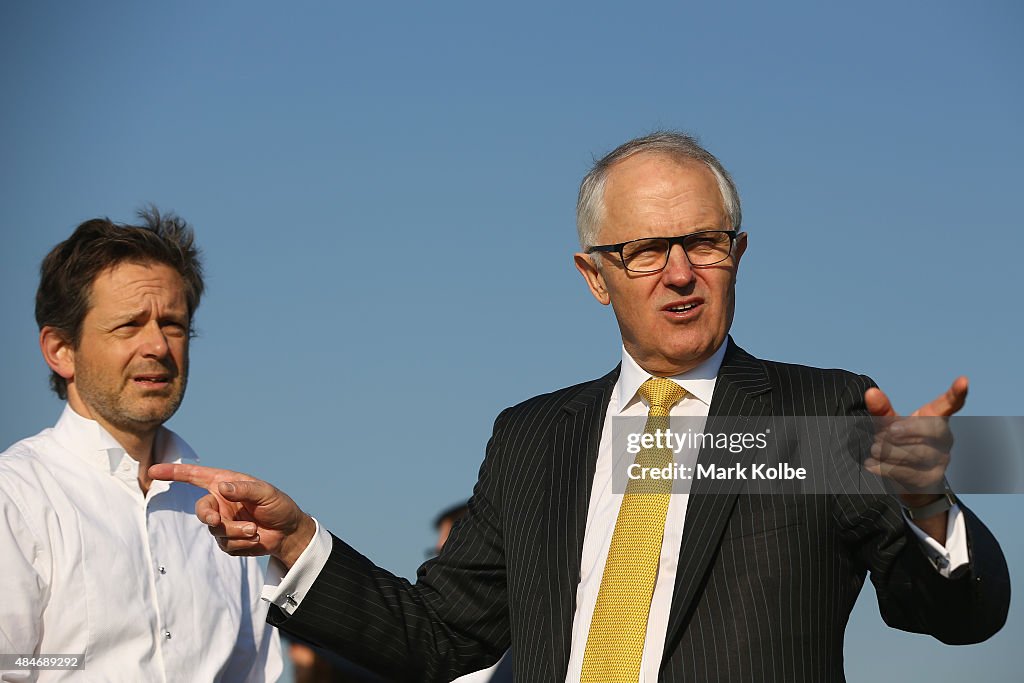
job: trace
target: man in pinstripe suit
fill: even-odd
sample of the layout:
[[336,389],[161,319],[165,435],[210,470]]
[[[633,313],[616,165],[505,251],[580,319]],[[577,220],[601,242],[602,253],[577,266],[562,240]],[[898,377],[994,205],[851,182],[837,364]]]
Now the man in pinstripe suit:
[[[899,420],[885,395],[863,375],[762,361],[741,350],[728,335],[733,316],[735,275],[747,245],[735,186],[720,162],[686,135],[662,132],[628,142],[598,162],[582,183],[577,211],[582,246],[574,261],[595,299],[614,308],[622,339],[622,365],[600,379],[536,397],[499,414],[467,516],[454,530],[441,556],[422,565],[415,586],[377,567],[303,513],[290,498],[270,485],[237,473],[184,466],[155,466],[152,476],[189,481],[212,491],[196,508],[226,553],[274,555],[264,597],[273,602],[270,622],[399,680],[444,680],[491,663],[511,645],[520,681],[589,681],[583,663],[622,493],[612,487],[611,417],[646,415],[645,399],[637,390],[650,376],[667,378],[686,390],[670,414],[704,420],[712,433],[726,418],[753,421],[776,416],[888,417],[902,425],[903,437],[888,433],[886,462],[870,457],[864,466],[913,490],[928,490],[943,479],[951,439],[944,420]],[[897,496],[842,489],[823,495],[752,496],[696,480],[690,493],[670,496],[639,668],[631,681],[843,681],[843,635],[848,616],[869,571],[887,624],[955,643],[979,642],[996,632],[1005,620],[1009,596],[1007,567],[995,539],[974,515],[950,496],[931,493]],[[949,416],[962,406],[968,385],[961,377],[946,394],[916,411],[919,416]],[[805,434],[802,448],[825,460],[828,448]],[[712,462],[723,454],[702,449],[698,462]]]

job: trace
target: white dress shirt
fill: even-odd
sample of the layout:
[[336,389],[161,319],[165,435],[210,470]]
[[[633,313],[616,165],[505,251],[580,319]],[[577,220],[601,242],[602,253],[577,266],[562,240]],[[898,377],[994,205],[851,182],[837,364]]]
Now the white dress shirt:
[[[570,659],[566,677],[567,683],[577,683],[581,677],[584,652],[623,492],[613,492],[612,473],[620,461],[613,458],[613,425],[616,417],[646,418],[649,406],[637,394],[639,387],[650,377],[623,348],[621,371],[611,395],[600,441],[581,558],[581,580],[577,587],[576,606],[572,627]],[[657,576],[649,616],[639,681],[653,683],[658,677],[667,631],[688,499],[688,493],[674,492],[670,498]],[[276,559],[270,563],[264,597],[290,615],[294,612],[326,563],[332,544],[330,533],[318,525],[313,539],[288,573]],[[686,425],[697,431],[708,416],[718,374],[727,347],[724,343],[711,358],[688,372],[669,378],[687,390],[687,395],[671,409],[670,416],[696,418]],[[946,547],[938,543],[914,525],[909,524],[938,571],[945,577],[968,560],[965,525],[958,505],[950,509]],[[698,454],[685,452],[676,456],[681,462]]]
[[[262,681],[277,680],[283,668],[277,631],[266,624],[266,605],[259,599],[263,576],[256,559],[226,556],[194,513],[194,502],[206,492],[188,484],[154,481],[146,495],[138,486],[138,464],[99,423],[82,417],[67,406],[56,426],[15,444],[0,457],[0,558],[0,654],[84,654],[85,670],[7,670],[0,672],[2,681]],[[154,446],[155,462],[198,462],[188,445],[168,429],[160,429]]]

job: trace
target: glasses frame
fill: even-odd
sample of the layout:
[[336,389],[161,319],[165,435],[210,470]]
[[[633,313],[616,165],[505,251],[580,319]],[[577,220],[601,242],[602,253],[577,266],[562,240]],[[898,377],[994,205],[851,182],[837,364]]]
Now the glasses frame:
[[[585,254],[600,253],[617,253],[624,269],[631,273],[642,274],[651,274],[661,272],[667,266],[672,247],[678,244],[683,250],[684,255],[691,267],[698,268],[713,266],[723,262],[733,255],[737,238],[741,232],[735,229],[731,230],[709,229],[672,237],[644,237],[616,244],[591,246],[585,250]],[[655,270],[633,270],[625,262],[623,251],[626,246],[633,243],[653,239],[667,240],[669,247],[665,254],[665,260],[662,266]],[[686,251],[685,241],[709,233],[723,233],[728,235],[730,241],[729,250],[723,258],[715,262],[697,265],[690,262],[689,256]]]

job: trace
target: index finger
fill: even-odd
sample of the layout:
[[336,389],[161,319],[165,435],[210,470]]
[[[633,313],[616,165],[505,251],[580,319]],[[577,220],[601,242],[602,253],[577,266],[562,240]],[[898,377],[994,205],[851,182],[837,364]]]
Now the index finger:
[[887,395],[880,389],[876,387],[872,387],[867,390],[864,395],[865,405],[870,413],[876,417],[897,417],[898,415],[892,405]]
[[967,396],[969,383],[967,377],[961,376],[956,379],[945,393],[917,410],[911,415],[918,416],[931,416],[948,417],[953,415],[963,407]]
[[176,463],[164,463],[151,466],[148,471],[152,479],[189,483],[205,489],[210,490],[215,483],[227,479],[247,479],[246,475],[229,470],[213,468],[197,465]]

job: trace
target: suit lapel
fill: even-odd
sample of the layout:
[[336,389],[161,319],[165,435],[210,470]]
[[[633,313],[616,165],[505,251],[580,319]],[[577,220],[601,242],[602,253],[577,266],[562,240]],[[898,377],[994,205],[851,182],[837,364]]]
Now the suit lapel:
[[[589,504],[601,434],[609,400],[619,372],[617,368],[606,376],[587,385],[566,403],[552,428],[547,507],[547,550],[549,614],[552,622],[538,632],[552,634],[551,650],[555,672],[564,672],[568,666],[572,625]],[[719,481],[714,493],[708,492],[713,483],[695,479],[688,506],[666,641],[666,652],[670,651],[681,635],[699,588],[715,554],[737,496],[740,482],[724,491]],[[705,431],[712,433],[737,428],[737,418],[747,420],[769,413],[768,403],[760,395],[770,391],[770,384],[761,362],[735,345],[731,339],[718,377]],[[736,455],[711,449],[700,452],[698,462],[736,463]]]
[[606,376],[587,385],[565,404],[553,427],[550,444],[551,452],[550,480],[546,489],[551,494],[547,501],[547,523],[549,582],[549,603],[552,609],[548,612],[553,620],[548,631],[553,634],[552,652],[554,671],[565,671],[568,665],[576,592],[580,576],[580,565],[590,497],[595,471],[600,438],[611,393],[619,374],[618,367]]
[[[666,652],[671,652],[680,637],[691,613],[696,596],[717,550],[742,483],[738,480],[724,481],[694,479],[687,508],[666,641]],[[770,407],[761,395],[770,391],[770,383],[761,362],[735,345],[731,339],[718,376],[704,433],[726,433],[740,429],[748,431],[757,417],[768,414]],[[754,449],[745,449],[741,454],[730,454],[727,450],[702,449],[698,457],[698,464],[716,463],[727,466],[739,463],[744,466],[752,457]]]

